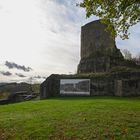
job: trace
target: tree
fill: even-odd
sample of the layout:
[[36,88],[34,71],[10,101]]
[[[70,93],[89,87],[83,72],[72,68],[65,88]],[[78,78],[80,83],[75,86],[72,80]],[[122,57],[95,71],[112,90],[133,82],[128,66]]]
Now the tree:
[[86,9],[86,16],[89,17],[92,15],[98,16],[101,20],[103,23],[107,24],[107,29],[105,30],[109,30],[111,31],[111,35],[117,37],[115,36],[119,36],[123,39],[128,39],[129,34],[128,31],[129,27],[134,25],[140,22],[140,0],[82,0],[84,1],[80,3],[80,6]]
[[124,54],[124,59],[134,62],[136,65],[140,65],[140,52],[136,53],[138,54],[132,57],[132,55],[129,50],[125,49],[123,51],[122,49],[123,56]]
[[125,49],[123,50],[122,51],[122,52],[124,56],[125,59],[127,60],[131,60],[132,58],[132,54],[130,53],[131,52],[126,49]]
[[136,63],[138,65],[140,65],[140,51],[136,56],[132,58],[132,61]]

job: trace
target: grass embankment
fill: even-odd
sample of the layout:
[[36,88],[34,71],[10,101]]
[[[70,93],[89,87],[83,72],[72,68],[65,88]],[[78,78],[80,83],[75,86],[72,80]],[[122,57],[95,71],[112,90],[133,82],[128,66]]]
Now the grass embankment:
[[35,140],[44,140],[48,139],[57,140],[114,140],[140,140],[140,98],[122,98],[96,97],[90,98],[86,97],[80,98],[59,98],[40,101],[34,101],[14,104],[8,105],[0,106],[0,140],[6,140],[4,139],[13,140],[26,140],[30,139]]

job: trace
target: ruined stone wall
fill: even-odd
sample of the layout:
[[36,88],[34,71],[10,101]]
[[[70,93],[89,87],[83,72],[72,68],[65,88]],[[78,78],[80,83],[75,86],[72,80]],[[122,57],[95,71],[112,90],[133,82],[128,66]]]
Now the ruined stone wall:
[[52,75],[46,79],[47,80],[43,82],[40,87],[40,98],[43,99],[49,98],[52,97],[56,97],[61,96],[60,93],[60,80],[63,79],[90,79],[90,96],[109,96],[113,95],[114,92],[113,91],[114,87],[113,82],[109,77],[107,78],[106,76],[101,78],[102,77],[98,77],[90,78],[88,76],[72,75]]
[[98,20],[87,24],[81,28],[81,58],[80,62],[78,66],[78,73],[82,73],[99,72],[104,72],[109,71],[111,67],[113,67],[116,63],[119,64],[119,62],[123,60],[123,57],[119,49],[117,49],[115,43],[115,39],[111,37],[110,33],[105,31],[106,27],[106,25],[101,23],[100,20]]
[[140,79],[133,80],[129,79],[125,79],[121,80],[116,80],[115,83],[115,96],[140,96]]
[[51,97],[56,97],[61,96],[60,93],[60,80],[63,79],[90,79],[90,96],[140,96],[140,72],[132,72],[134,73],[126,72],[122,72],[120,73],[116,73],[110,74],[112,73],[100,74],[82,75],[52,75],[45,80],[41,85],[40,90],[40,95],[41,99],[45,99]]
[[[45,99],[51,97],[55,97],[60,96],[60,79],[90,79],[90,96],[104,96],[102,95],[109,96],[136,96],[140,95],[140,71],[136,72],[137,71],[133,68],[136,68],[136,64],[129,62],[125,60],[124,59],[119,49],[118,50],[115,44],[115,39],[111,37],[109,33],[105,31],[106,25],[102,24],[99,20],[89,23],[82,27],[81,36],[81,58],[80,62],[78,66],[78,74],[76,75],[52,75],[49,77],[41,84],[40,89],[40,97],[41,99]],[[132,71],[128,71],[129,66],[134,69]],[[117,66],[122,68],[117,70]]]
[[53,75],[53,74],[45,80],[40,86],[40,97],[41,99],[45,99],[51,97],[55,97],[59,96],[60,84],[60,75]]
[[109,33],[105,31],[106,26],[105,24],[101,24],[100,21],[101,20],[98,20],[87,24],[81,28],[81,59],[91,57],[97,54],[95,53],[98,52],[99,52],[103,54],[104,52],[104,51],[108,50],[112,51],[111,50],[115,49],[115,39],[112,38]]

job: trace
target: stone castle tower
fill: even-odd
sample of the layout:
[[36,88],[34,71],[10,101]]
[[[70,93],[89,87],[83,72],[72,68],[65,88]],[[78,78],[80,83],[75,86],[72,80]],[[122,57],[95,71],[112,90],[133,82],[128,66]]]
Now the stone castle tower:
[[[119,49],[118,50],[115,44],[115,38],[111,38],[110,34],[109,32],[105,32],[106,25],[101,23],[100,20],[98,20],[87,24],[81,28],[81,58],[80,62],[78,66],[78,74],[70,75],[72,74],[68,75],[62,74],[63,75],[53,74],[50,76],[41,84],[40,89],[40,99],[44,99],[52,97],[70,96],[66,94],[62,95],[60,93],[61,84],[61,80],[70,80],[76,79],[74,80],[88,79],[90,80],[90,84],[88,88],[90,87],[90,95],[88,96],[140,96],[140,71],[135,69],[136,67],[137,69],[136,64],[128,62],[129,61],[124,60],[124,59]],[[74,91],[76,92],[74,93],[73,89],[70,94],[73,96],[77,96],[77,91],[81,91],[79,89]],[[96,72],[107,72],[108,74],[109,75],[96,74]],[[109,72],[112,68],[117,66],[121,66],[122,67],[114,68],[114,72]],[[134,68],[134,71],[131,69],[130,73],[127,68]],[[118,68],[121,68],[120,71],[118,71]],[[79,96],[84,96],[84,93]],[[126,68],[127,69],[122,69],[122,68]],[[93,74],[88,74],[88,73],[92,73]],[[81,89],[84,86],[82,85]],[[70,89],[72,89],[71,87],[70,85]]]
[[115,44],[115,38],[112,38],[110,34],[110,33],[105,31],[106,25],[101,23],[100,20],[96,20],[96,21],[91,22],[83,26],[81,30],[81,58],[80,62],[78,66],[78,73],[82,73],[101,72],[105,72],[109,71],[112,67],[117,65],[121,62],[119,61],[123,61],[123,57],[119,49],[118,50]]

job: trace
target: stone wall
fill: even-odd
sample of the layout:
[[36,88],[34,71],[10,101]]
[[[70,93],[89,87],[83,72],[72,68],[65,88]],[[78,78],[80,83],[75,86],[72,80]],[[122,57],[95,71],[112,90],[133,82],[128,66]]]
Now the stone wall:
[[90,96],[94,96],[99,95],[97,96],[107,95],[105,96],[109,95],[113,95],[113,89],[112,91],[113,87],[112,88],[113,84],[113,81],[108,77],[107,79],[106,76],[103,78],[97,77],[92,78],[87,76],[73,75],[51,75],[50,77],[46,79],[47,80],[43,82],[40,87],[40,91],[41,99],[52,97],[62,96],[60,94],[60,79],[90,79]]
[[[76,75],[52,75],[49,77],[41,84],[40,89],[40,93],[41,99],[60,96],[60,79],[90,79],[90,96],[104,96],[102,95],[109,96],[136,96],[140,95],[140,72],[138,69],[140,69],[140,65],[139,68],[135,63],[131,61],[125,60],[124,59],[119,49],[118,50],[115,44],[115,38],[110,37],[110,33],[105,31],[106,25],[101,23],[100,20],[97,20],[87,24],[86,25],[82,27],[81,34],[81,58]],[[135,71],[136,68],[137,70]]]
[[126,72],[122,72],[120,73],[108,73],[84,75],[52,75],[49,77],[41,84],[40,89],[40,95],[41,99],[45,99],[51,97],[56,97],[61,96],[60,93],[60,79],[90,79],[90,96],[139,96],[140,94],[140,72],[132,72],[134,73]]
[[122,55],[119,49],[118,50],[115,44],[115,38],[112,38],[110,34],[110,33],[105,31],[106,27],[106,25],[101,23],[100,20],[96,20],[98,21],[94,21],[85,25],[81,28],[81,58],[80,62],[78,66],[78,73],[82,73],[99,72],[106,72],[110,70],[111,68],[117,64],[119,64],[124,60]]
[[138,80],[131,80],[125,79],[127,80],[116,80],[115,83],[115,95],[118,96],[140,96],[140,80],[136,79]]
[[115,39],[111,37],[109,33],[105,31],[106,25],[101,23],[100,20],[96,20],[98,21],[94,21],[87,24],[83,26],[82,25],[81,32],[81,59],[90,57],[91,56],[96,54],[96,52],[100,52],[104,53],[107,50],[111,50],[115,49]]
[[55,75],[53,74],[45,80],[40,86],[40,98],[43,99],[51,97],[55,97],[59,96],[60,84],[60,75]]

